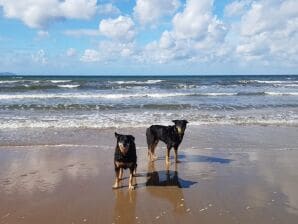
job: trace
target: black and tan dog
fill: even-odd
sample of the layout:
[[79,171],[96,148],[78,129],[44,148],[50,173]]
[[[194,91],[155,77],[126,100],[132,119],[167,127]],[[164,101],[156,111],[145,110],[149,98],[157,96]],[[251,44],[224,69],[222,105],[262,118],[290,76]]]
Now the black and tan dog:
[[117,139],[117,144],[115,150],[114,157],[114,161],[116,178],[115,183],[113,186],[114,189],[120,187],[120,180],[122,179],[123,175],[123,169],[127,169],[128,168],[130,172],[129,181],[129,188],[130,190],[134,189],[134,185],[132,184],[133,180],[133,176],[136,172],[137,162],[136,147],[134,142],[135,138],[131,135],[122,135],[115,132],[115,136]]
[[174,148],[174,152],[175,162],[179,162],[178,160],[178,156],[177,154],[178,148],[183,139],[184,134],[188,121],[186,120],[173,120],[173,121],[175,125],[171,126],[153,125],[148,128],[147,127],[146,133],[148,148],[148,155],[150,160],[153,161],[156,159],[155,153],[155,149],[160,139],[162,141],[167,144],[166,162],[169,163],[169,159],[170,153],[171,148]]

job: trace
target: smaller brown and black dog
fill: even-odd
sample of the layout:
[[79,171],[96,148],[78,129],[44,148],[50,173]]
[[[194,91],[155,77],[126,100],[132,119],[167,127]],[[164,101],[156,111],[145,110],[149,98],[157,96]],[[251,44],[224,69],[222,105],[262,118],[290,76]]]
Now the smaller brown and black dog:
[[155,153],[155,149],[157,145],[160,140],[164,142],[167,146],[166,159],[166,163],[169,163],[169,159],[170,153],[171,148],[174,148],[174,152],[175,162],[179,162],[177,153],[179,145],[180,145],[183,139],[186,126],[188,122],[187,120],[173,120],[171,121],[175,124],[171,126],[153,125],[148,128],[147,127],[146,133],[148,148],[148,155],[150,160],[153,161],[156,159]]
[[120,187],[120,180],[122,179],[123,175],[123,169],[127,169],[128,168],[130,172],[129,181],[129,189],[132,190],[136,187],[132,184],[133,180],[133,176],[136,172],[137,162],[136,147],[134,142],[135,138],[131,135],[125,135],[119,134],[115,132],[115,136],[117,139],[117,144],[115,150],[114,157],[114,161],[116,178],[115,183],[113,186],[114,190],[115,189]]

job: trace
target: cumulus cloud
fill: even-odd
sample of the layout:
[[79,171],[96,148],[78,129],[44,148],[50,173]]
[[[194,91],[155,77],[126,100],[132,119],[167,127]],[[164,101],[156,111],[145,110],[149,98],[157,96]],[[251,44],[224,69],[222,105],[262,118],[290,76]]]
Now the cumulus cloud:
[[65,30],[63,33],[68,36],[76,37],[87,36],[99,36],[100,34],[99,30],[97,29],[76,29],[72,30]]
[[133,40],[136,34],[135,29],[135,25],[131,18],[126,16],[119,16],[118,18],[114,19],[102,19],[99,25],[99,30],[101,34],[116,41],[125,42],[129,42]]
[[40,30],[37,32],[38,37],[40,38],[44,38],[49,37],[49,32],[48,31]]
[[239,58],[249,61],[256,60],[261,60],[267,65],[269,61],[278,63],[293,64],[297,63],[298,47],[297,48],[298,36],[298,2],[294,0],[279,1],[271,0],[263,0],[258,2],[253,2],[250,7],[242,15],[239,22],[239,26],[235,28],[234,32],[238,34],[238,45],[236,48],[236,54],[238,54]]
[[67,0],[63,1],[57,0],[26,0],[18,1],[4,0],[0,0],[0,4],[3,8],[4,16],[7,18],[19,19],[25,23],[28,26],[32,28],[42,28],[46,27],[49,23],[56,20],[67,19],[88,19],[92,17],[96,12],[97,8],[97,0]]
[[219,50],[224,41],[227,31],[225,24],[212,14],[212,10],[213,0],[203,0],[199,1],[193,0],[188,0],[182,12],[177,13],[173,18],[172,22],[173,24],[173,30],[168,31],[164,31],[159,41],[154,41],[146,46],[146,53],[145,51],[146,58],[151,58],[160,63],[164,63],[173,60],[206,60],[205,55],[211,56],[215,54],[215,49]]
[[140,23],[144,25],[147,24],[152,24],[158,22],[159,19],[163,17],[168,15],[172,15],[179,7],[181,3],[177,0],[162,0],[164,1],[156,0],[138,0],[136,1],[136,5],[134,8],[134,15]]
[[84,54],[81,58],[81,61],[86,62],[93,62],[101,60],[105,61],[109,61],[120,60],[121,58],[134,57],[135,51],[136,53],[135,40],[136,33],[135,29],[135,25],[133,21],[130,17],[126,16],[120,16],[114,19],[109,18],[101,20],[99,24],[99,28],[98,33],[108,38],[107,40],[103,40],[99,43],[98,48],[94,49],[89,49],[85,50]]
[[72,48],[68,48],[70,49],[67,49],[66,54],[68,57],[72,57],[76,56],[77,52],[76,49]]
[[42,49],[39,50],[35,53],[31,55],[32,58],[34,62],[39,63],[44,65],[48,63],[48,59],[46,55],[46,52]]
[[255,35],[266,32],[273,32],[280,29],[284,29],[288,26],[292,19],[298,18],[298,2],[294,0],[282,1],[273,1],[265,0],[263,1],[253,3],[248,11],[242,16],[241,21],[241,34],[249,36]]
[[98,7],[98,13],[102,15],[107,15],[111,16],[112,15],[116,15],[121,13],[120,9],[115,6],[111,3],[107,3],[105,4],[100,4]]
[[[184,63],[191,62],[197,63],[204,62],[231,62],[236,65],[242,64],[251,65],[258,63],[265,66],[276,64],[297,67],[298,61],[298,0],[233,0],[224,7],[224,16],[219,18],[214,11],[214,0],[186,0],[182,7],[179,0],[136,0],[136,4],[131,14],[119,16],[122,12],[111,3],[97,4],[97,0],[26,0],[20,1],[0,0],[4,17],[22,20],[28,27],[37,28],[37,36],[40,38],[50,36],[45,27],[53,21],[67,19],[89,19],[96,13],[100,14],[102,19],[96,29],[69,29],[63,32],[68,36],[74,37],[85,36],[92,36],[93,45],[98,36],[98,45],[92,49],[86,49],[80,57],[81,62],[115,61],[124,59],[152,63],[163,63],[180,61]],[[152,39],[148,44],[143,45],[143,37],[147,36],[145,41],[156,36],[157,32],[144,30],[141,26],[156,26],[164,21],[168,21],[171,16],[171,25],[161,32],[159,38]],[[49,61],[46,52],[42,49],[32,54],[28,53],[30,59],[41,64],[45,64]],[[63,53],[70,58],[79,54],[75,49],[71,48]],[[137,35],[138,29],[145,34],[140,37],[142,41],[138,42]]]
[[231,3],[225,6],[224,11],[225,16],[230,17],[239,16],[243,14],[245,12],[252,2],[252,0],[240,0],[232,2]]
[[99,48],[103,53],[103,57],[108,60],[112,60],[119,59],[119,56],[126,58],[125,57],[133,56],[136,52],[136,47],[134,42],[125,42],[127,43],[120,42],[108,41],[104,41],[100,43]]
[[165,63],[175,61],[192,62],[196,63],[205,62],[233,63],[243,65],[273,66],[275,64],[292,67],[297,65],[298,61],[298,1],[292,0],[278,1],[280,0],[262,0],[258,1],[244,0],[237,0],[228,4],[225,8],[225,18],[219,19],[213,12],[213,0],[207,0],[198,1],[194,0],[187,0],[183,10],[175,14],[172,20],[172,29],[164,31],[159,39],[153,41],[145,46],[142,57],[140,61],[145,61],[161,63]]
[[211,10],[213,1],[209,0],[203,0],[199,1],[195,0],[188,0],[185,8],[183,12],[176,14],[173,20],[174,30],[177,37],[182,38],[194,38],[198,39],[204,37],[207,33],[209,24],[212,17]]
[[101,60],[101,58],[100,54],[97,50],[91,49],[86,49],[84,52],[84,53],[80,59],[81,61],[86,62],[97,62]]

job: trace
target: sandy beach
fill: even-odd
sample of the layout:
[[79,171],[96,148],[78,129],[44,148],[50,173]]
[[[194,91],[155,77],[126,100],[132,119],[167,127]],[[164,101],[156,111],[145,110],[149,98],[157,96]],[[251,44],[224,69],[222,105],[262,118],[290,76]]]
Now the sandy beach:
[[296,127],[213,125],[189,126],[179,152],[179,157],[182,162],[178,164],[172,162],[168,167],[164,161],[165,145],[160,143],[157,149],[158,160],[148,164],[144,133],[146,128],[123,129],[117,130],[121,133],[132,133],[136,138],[138,165],[137,188],[133,191],[128,191],[128,170],[124,174],[121,189],[113,190],[112,185],[114,180],[113,157],[115,142],[114,134],[115,129],[100,130],[96,129],[78,129],[34,131],[17,130],[14,140],[5,136],[12,136],[1,130],[0,163],[0,223],[152,223],[290,223],[296,223],[298,216],[298,178],[297,171],[298,165],[297,137],[298,131]]

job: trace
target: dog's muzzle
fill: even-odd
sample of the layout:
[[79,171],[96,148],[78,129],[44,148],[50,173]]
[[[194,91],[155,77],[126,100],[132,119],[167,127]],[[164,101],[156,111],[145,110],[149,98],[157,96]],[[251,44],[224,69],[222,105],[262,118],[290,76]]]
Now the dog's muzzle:
[[177,130],[178,134],[183,134],[183,132],[182,128],[178,127],[177,126]]
[[128,147],[126,147],[122,144],[124,143],[119,143],[118,145],[121,152],[121,153],[125,155],[125,153],[126,155],[128,151]]

